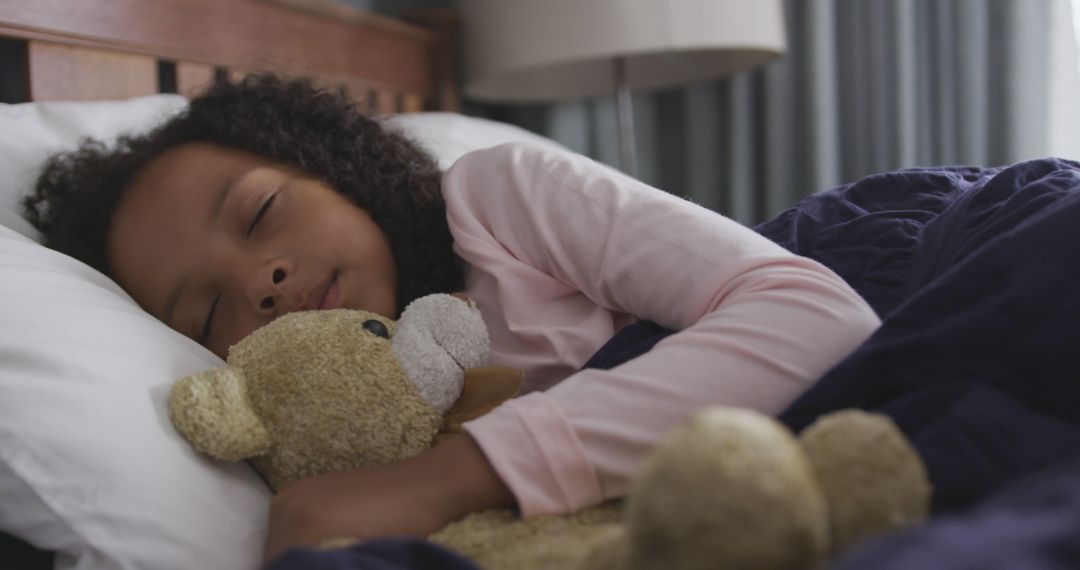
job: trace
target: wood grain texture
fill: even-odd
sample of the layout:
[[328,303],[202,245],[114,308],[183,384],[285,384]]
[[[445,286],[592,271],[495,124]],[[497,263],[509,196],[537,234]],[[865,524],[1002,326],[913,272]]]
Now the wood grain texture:
[[327,17],[334,20],[353,23],[357,23],[392,30],[398,33],[413,34],[419,33],[423,36],[424,32],[418,32],[417,28],[396,19],[356,8],[348,5],[339,0],[263,0],[263,1],[284,6]]
[[[424,102],[421,97],[414,95],[405,95],[403,98],[402,112],[411,113],[419,112],[424,110]],[[450,109],[442,109],[445,110],[452,110]]]
[[433,101],[436,97],[433,51],[437,40],[431,32],[396,21],[392,26],[375,17],[362,22],[346,22],[258,0],[0,0],[0,35],[154,56],[170,60],[241,69],[271,69],[283,73],[320,75],[324,77],[361,79],[378,88],[419,95]]
[[398,112],[397,97],[394,92],[383,90],[376,91],[376,105],[375,112],[378,114],[390,114]]
[[215,71],[213,66],[205,64],[193,62],[178,62],[176,65],[176,72],[177,92],[180,94],[190,98],[198,94],[213,82]]
[[406,19],[429,30],[435,35],[436,41],[433,49],[435,101],[433,107],[446,111],[459,112],[461,106],[460,81],[458,74],[458,60],[461,24],[459,15],[455,10],[447,8],[429,8],[411,11]]
[[89,48],[68,46],[34,41],[28,47],[30,96],[35,101],[115,99],[158,93],[156,59],[147,56],[110,52]]

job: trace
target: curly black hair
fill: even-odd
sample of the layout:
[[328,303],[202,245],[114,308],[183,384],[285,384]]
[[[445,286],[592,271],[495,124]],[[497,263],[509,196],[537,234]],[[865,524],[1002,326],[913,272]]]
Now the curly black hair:
[[440,187],[442,174],[432,157],[405,136],[360,113],[344,91],[321,90],[305,78],[287,79],[271,74],[257,74],[236,82],[221,78],[199,96],[192,99],[187,109],[146,134],[122,137],[111,148],[98,141],[85,140],[78,149],[50,157],[32,193],[23,200],[24,216],[42,235],[44,244],[78,259],[111,276],[105,248],[107,234],[114,211],[137,174],[151,162],[170,150],[189,143],[202,142],[245,151],[295,168],[320,179],[367,211],[387,237],[396,265],[398,314],[414,298],[430,293],[461,290],[463,273],[454,255]]

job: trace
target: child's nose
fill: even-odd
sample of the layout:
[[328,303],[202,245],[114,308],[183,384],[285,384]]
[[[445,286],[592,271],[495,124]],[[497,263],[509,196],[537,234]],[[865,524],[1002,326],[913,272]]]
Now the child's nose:
[[270,278],[270,287],[264,285],[260,287],[261,291],[259,295],[259,308],[265,311],[278,309],[281,302],[282,294],[281,285],[286,279],[288,275],[287,267],[282,263],[271,265]]

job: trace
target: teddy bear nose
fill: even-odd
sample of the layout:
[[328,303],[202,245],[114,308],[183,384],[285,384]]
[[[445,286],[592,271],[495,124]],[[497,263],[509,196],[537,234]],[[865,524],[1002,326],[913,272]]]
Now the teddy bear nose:
[[378,320],[371,319],[366,321],[362,324],[362,328],[382,338],[388,338],[389,334],[388,330],[384,323]]

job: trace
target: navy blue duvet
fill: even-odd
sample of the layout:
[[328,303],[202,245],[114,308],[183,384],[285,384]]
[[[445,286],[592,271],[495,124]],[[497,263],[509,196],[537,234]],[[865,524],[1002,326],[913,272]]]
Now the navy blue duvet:
[[797,431],[825,412],[852,406],[882,412],[896,420],[926,462],[933,484],[936,521],[925,528],[869,545],[834,567],[841,568],[1003,568],[1046,569],[1080,566],[1080,367],[1080,166],[1072,162],[1048,159],[1021,163],[1005,169],[946,169],[908,170],[879,175],[810,198],[757,230],[793,251],[821,260],[849,281],[883,317],[883,327],[793,404],[780,418]]
[[[866,298],[883,319],[883,327],[782,413],[781,420],[797,431],[829,411],[853,406],[890,415],[909,437],[927,465],[934,487],[935,521],[922,528],[872,542],[834,564],[835,569],[918,569],[1017,568],[1040,570],[1080,567],[1080,254],[1080,164],[1048,158],[997,169],[961,168],[910,169],[867,177],[855,183],[812,196],[755,230],[795,253],[817,259],[838,273]],[[606,368],[641,353],[670,331],[643,322],[623,330],[589,364]],[[308,565],[280,565],[272,568],[343,568],[307,560]]]

